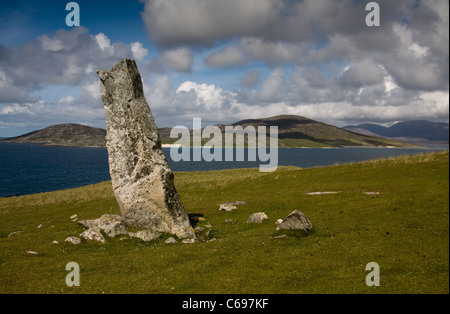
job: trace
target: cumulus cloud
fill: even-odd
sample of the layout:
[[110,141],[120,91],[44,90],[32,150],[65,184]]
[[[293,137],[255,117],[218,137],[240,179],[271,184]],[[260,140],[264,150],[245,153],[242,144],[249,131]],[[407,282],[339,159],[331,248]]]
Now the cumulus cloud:
[[[404,1],[378,0],[381,12],[381,27],[366,27],[365,1],[303,0],[141,0],[145,5],[141,17],[158,54],[150,53],[141,42],[126,43],[114,42],[104,33],[90,34],[86,28],[80,27],[40,36],[14,48],[0,44],[0,119],[2,123],[24,123],[26,117],[43,115],[43,119],[57,119],[56,113],[73,120],[82,120],[84,115],[89,115],[97,121],[104,120],[103,109],[95,69],[110,69],[121,58],[127,57],[137,59],[143,81],[146,95],[159,126],[189,123],[195,115],[214,122],[233,122],[241,119],[282,114],[296,114],[336,124],[363,121],[391,121],[415,118],[448,120],[449,68],[449,30],[448,0]],[[78,91],[43,100],[36,96],[49,85],[78,87]],[[219,76],[226,73],[220,81],[228,85],[212,84],[211,74]]]
[[208,45],[220,40],[225,40],[237,36],[246,36],[258,33],[269,28],[273,21],[277,19],[279,1],[265,0],[230,0],[226,1],[214,0],[203,1],[199,0],[145,0],[145,9],[142,15],[143,20],[146,25],[152,40],[164,46],[178,45],[182,44],[187,45],[195,44]]
[[245,87],[252,87],[258,83],[259,81],[260,75],[260,71],[256,68],[246,73],[245,74],[242,78],[241,80],[241,84]]
[[[19,125],[28,121],[45,126],[53,123],[70,122],[103,124],[104,118],[103,106],[100,97],[99,82],[95,69],[109,69],[119,60],[125,57],[140,60],[148,54],[148,50],[144,48],[141,43],[137,42],[126,44],[119,42],[111,43],[110,39],[103,33],[91,35],[86,28],[77,27],[70,30],[60,30],[50,36],[46,34],[31,40],[15,48],[10,48],[0,44],[0,117],[3,126]],[[67,94],[61,97],[47,95],[44,100],[39,96],[41,92],[49,94],[49,90],[57,86],[65,86],[76,94]]]
[[[270,65],[279,65],[293,63],[299,65],[340,62],[354,65],[352,69],[343,80],[351,84],[357,74],[359,63],[370,62],[378,64],[391,74],[401,87],[431,91],[445,89],[448,85],[448,2],[440,0],[418,2],[414,0],[394,1],[382,0],[378,2],[382,10],[380,28],[370,28],[365,23],[366,10],[364,1],[357,2],[350,0],[337,1],[327,0],[321,1],[307,0],[303,1],[273,0],[232,0],[228,1],[212,0],[145,0],[145,9],[142,16],[151,38],[162,46],[195,45],[210,46],[216,43],[239,38],[241,43],[225,47],[221,50],[210,55],[205,61],[208,66],[222,68],[241,66],[252,61],[263,61]],[[379,80],[380,76],[367,78],[368,83]]]
[[185,47],[180,47],[173,49],[164,51],[162,55],[163,64],[164,63],[174,70],[180,72],[187,72],[191,71],[191,69],[193,62],[193,55],[189,48]]
[[384,72],[382,67],[376,64],[369,60],[364,60],[354,64],[350,66],[344,71],[342,75],[337,81],[344,87],[360,87],[366,85],[371,85],[380,84],[384,82]]
[[207,57],[205,61],[207,65],[211,67],[222,68],[227,68],[237,66],[243,66],[246,62],[246,58],[245,54],[242,49],[235,46],[228,46],[218,52],[214,53]]

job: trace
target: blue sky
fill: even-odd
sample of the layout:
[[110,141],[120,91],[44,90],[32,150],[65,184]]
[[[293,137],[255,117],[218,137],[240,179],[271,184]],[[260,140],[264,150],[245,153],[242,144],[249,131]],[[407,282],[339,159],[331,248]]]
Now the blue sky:
[[65,24],[67,1],[17,1],[0,2],[0,137],[14,136],[59,123],[79,123],[99,127],[106,126],[96,69],[109,69],[124,57],[136,59],[144,84],[145,94],[158,126],[192,125],[192,118],[201,117],[204,124],[237,122],[242,119],[288,114],[300,115],[339,126],[369,122],[388,124],[403,120],[424,119],[449,122],[449,20],[447,0],[415,0],[379,1],[381,26],[369,28],[365,22],[367,1],[341,0],[145,0],[137,1],[79,0],[81,26],[72,28]]

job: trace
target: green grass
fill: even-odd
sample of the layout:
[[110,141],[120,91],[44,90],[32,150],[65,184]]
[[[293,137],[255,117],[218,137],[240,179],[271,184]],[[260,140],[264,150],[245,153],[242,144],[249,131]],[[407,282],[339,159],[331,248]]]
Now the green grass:
[[[122,241],[118,238],[108,239],[105,245],[84,241],[79,245],[64,243],[67,236],[77,236],[85,229],[68,218],[75,213],[82,219],[96,218],[106,213],[119,213],[109,182],[63,191],[0,199],[0,293],[275,293],[449,293],[449,165],[448,152],[443,152],[329,167],[308,169],[281,167],[273,173],[261,173],[254,169],[185,173],[175,173],[175,184],[188,213],[203,213],[206,220],[197,225],[213,224],[211,235],[216,241],[191,244],[164,244],[164,239],[146,243],[136,239]],[[287,232],[276,231],[275,220],[286,217],[293,210],[302,210],[314,225],[313,231],[307,235],[291,232],[286,237],[274,238]],[[380,264],[380,287],[369,287],[365,284],[366,266],[370,261]],[[67,287],[65,264],[73,261],[80,265],[80,287]],[[270,218],[261,224],[245,224],[249,214],[264,211]],[[229,201],[246,201],[231,212],[218,211],[218,204]],[[306,196],[313,191],[341,191],[336,194]],[[27,255],[28,250],[38,251],[38,255]],[[365,195],[376,190],[380,195]],[[228,224],[225,219],[233,219],[236,223]],[[8,237],[13,230],[22,232]],[[60,244],[51,244],[56,239]]]

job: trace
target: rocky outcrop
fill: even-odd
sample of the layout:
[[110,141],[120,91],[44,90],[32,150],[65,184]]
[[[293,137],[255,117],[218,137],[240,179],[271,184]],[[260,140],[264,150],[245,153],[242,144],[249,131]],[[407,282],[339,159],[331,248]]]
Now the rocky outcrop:
[[142,241],[147,242],[154,240],[159,239],[161,235],[160,233],[154,232],[150,230],[141,230],[135,233],[129,233],[127,234],[131,237],[136,237],[141,239]]
[[277,230],[284,229],[289,229],[300,230],[309,231],[312,229],[312,225],[308,218],[301,211],[295,210],[292,212],[278,225]]
[[108,151],[110,173],[115,197],[127,226],[173,234],[180,238],[196,238],[183,205],[174,186],[174,176],[162,151],[159,132],[147,102],[144,95],[140,74],[134,60],[124,58],[109,71],[97,71],[101,81],[101,91],[107,123],[107,129],[106,144]]
[[82,220],[78,223],[88,228],[99,229],[103,231],[107,235],[110,237],[114,237],[118,235],[127,235],[128,233],[126,229],[125,224],[123,217],[118,215],[108,214],[104,214],[100,218],[92,220]]
[[80,236],[81,237],[87,240],[91,240],[96,241],[103,243],[107,242],[106,241],[102,234],[100,229],[97,227],[92,227],[87,230],[81,233]]

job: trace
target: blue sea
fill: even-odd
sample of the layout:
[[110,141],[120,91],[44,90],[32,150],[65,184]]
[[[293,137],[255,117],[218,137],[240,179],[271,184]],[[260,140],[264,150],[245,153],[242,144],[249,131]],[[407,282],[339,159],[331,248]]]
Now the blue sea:
[[[106,148],[75,148],[13,143],[0,143],[0,197],[14,196],[59,190],[83,186],[110,180],[107,152]],[[435,151],[440,149],[392,148],[353,148],[328,149],[310,148],[279,148],[278,153],[278,166],[295,166],[306,168],[348,163],[401,155],[411,155],[429,151]],[[269,162],[253,161],[215,161],[211,162],[201,161],[186,161],[174,162],[170,155],[170,148],[163,148],[172,171],[203,171],[242,168],[258,167]],[[247,152],[244,159],[247,160]]]

